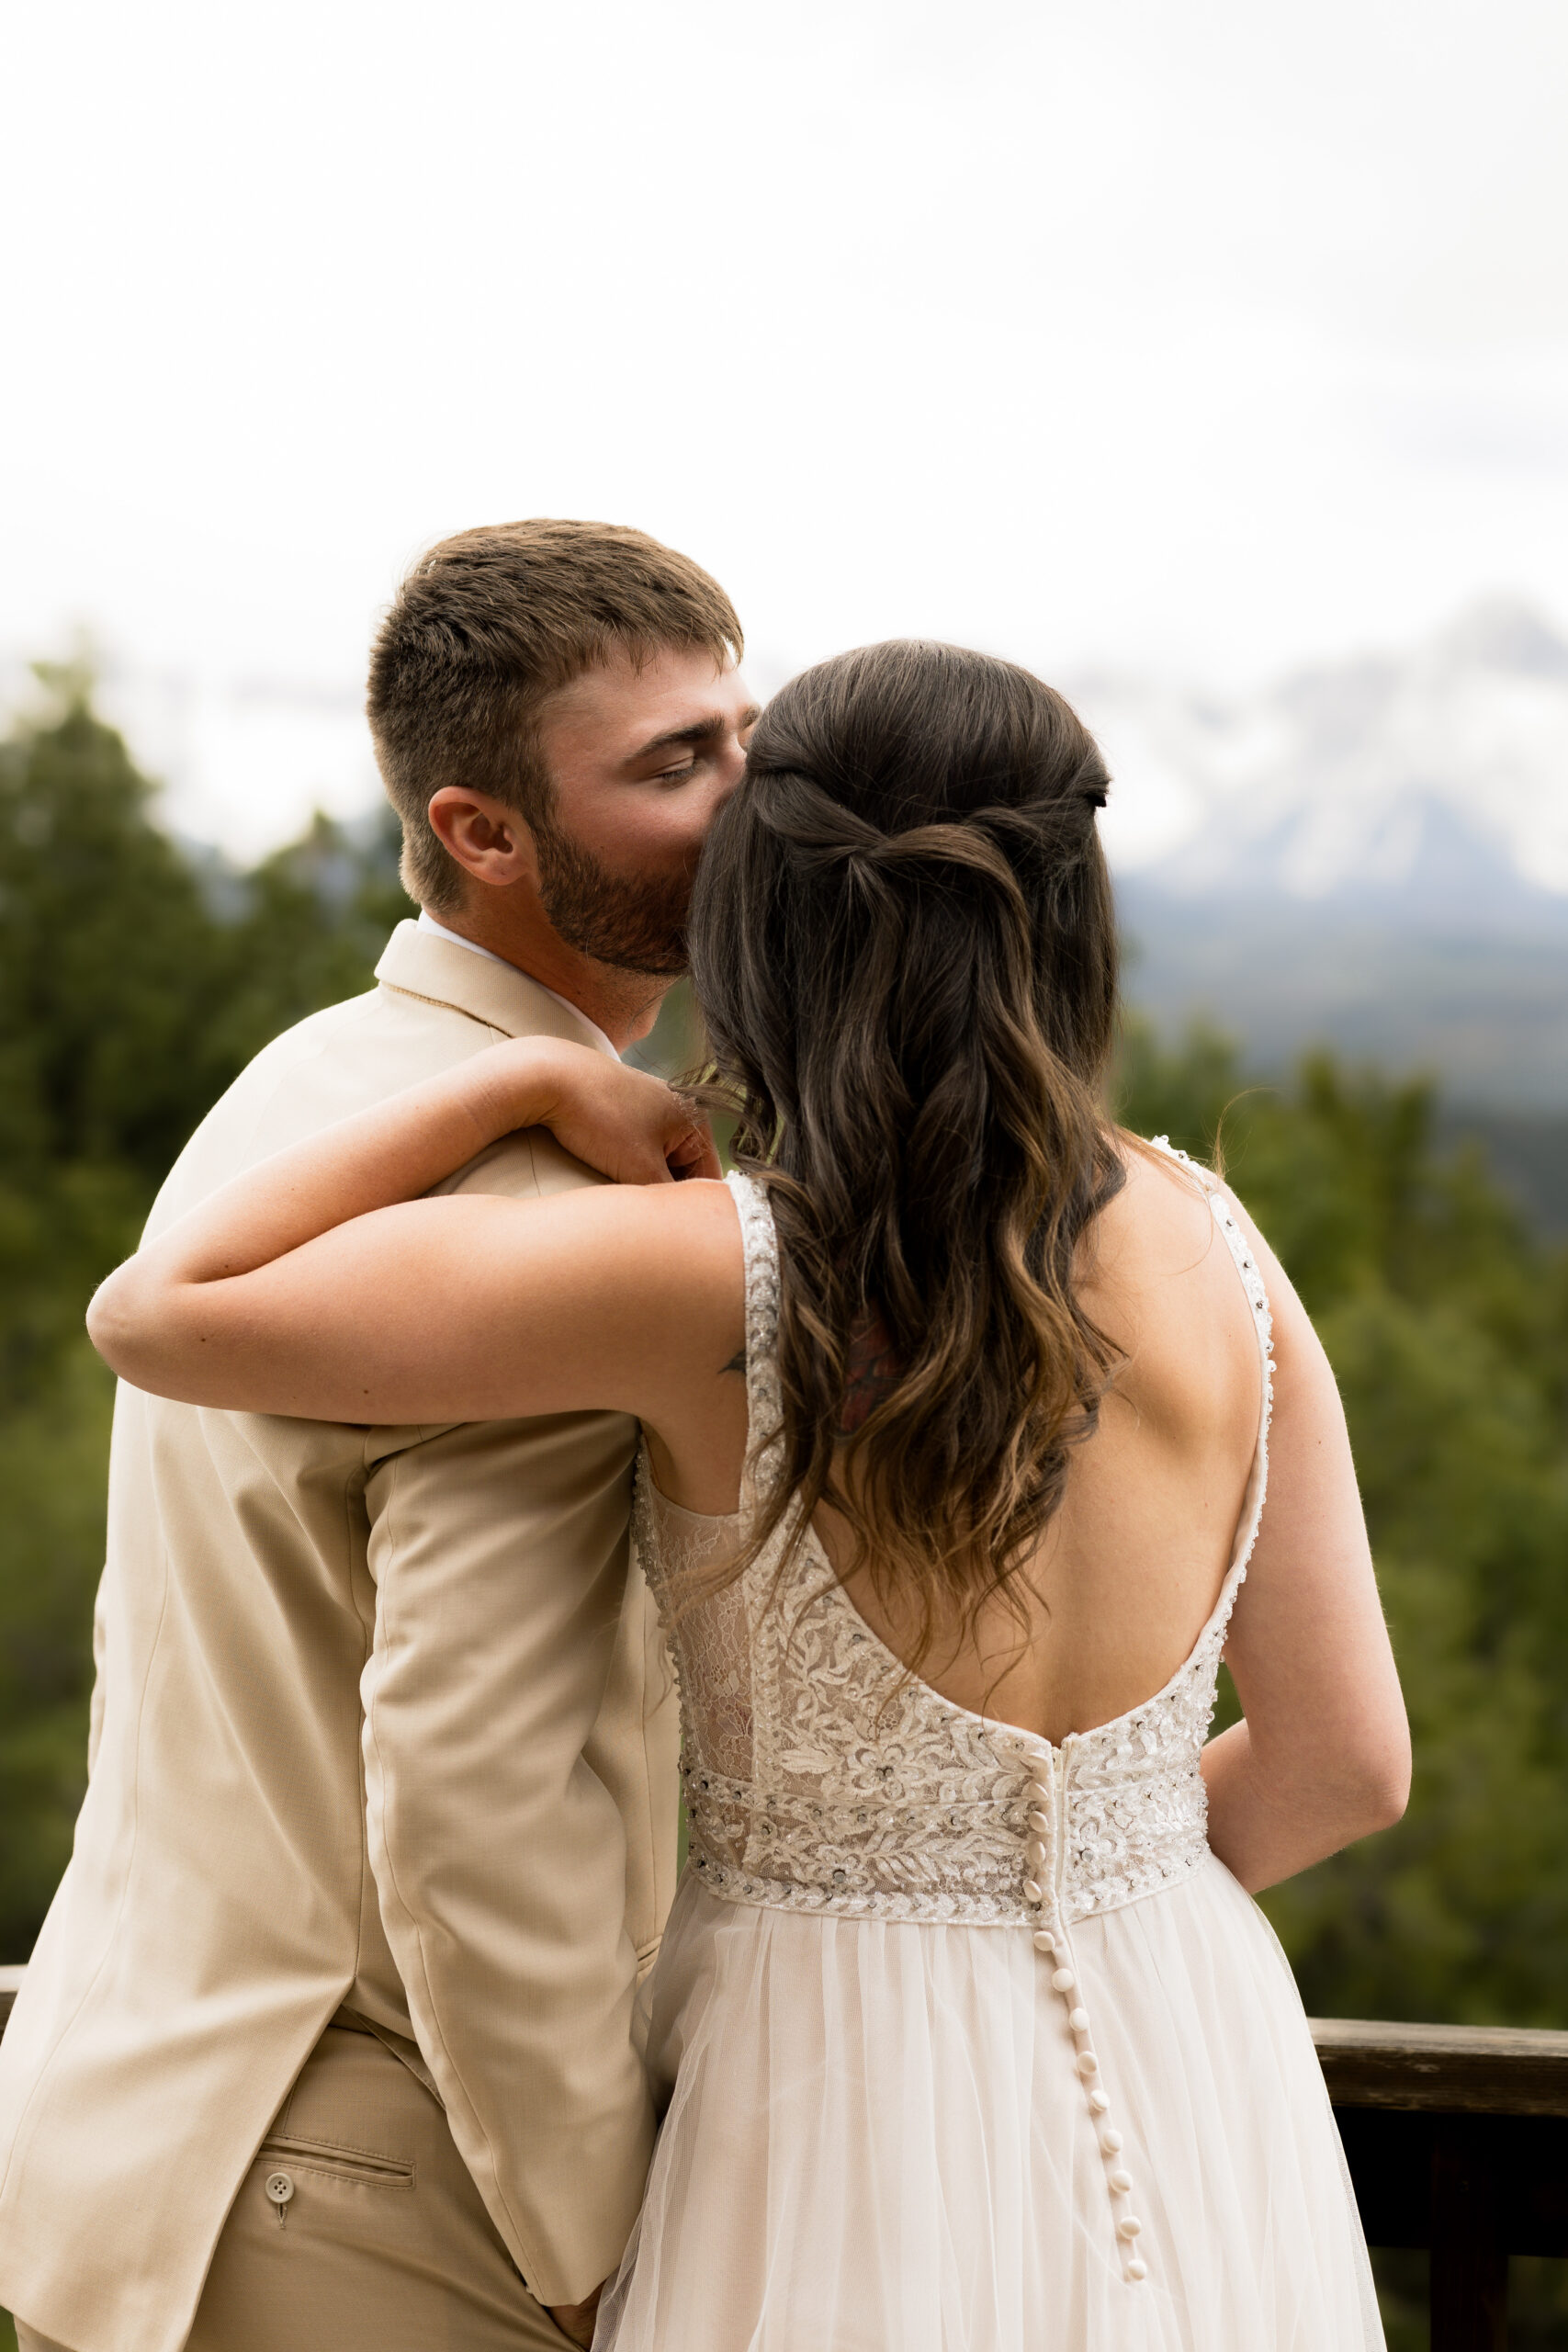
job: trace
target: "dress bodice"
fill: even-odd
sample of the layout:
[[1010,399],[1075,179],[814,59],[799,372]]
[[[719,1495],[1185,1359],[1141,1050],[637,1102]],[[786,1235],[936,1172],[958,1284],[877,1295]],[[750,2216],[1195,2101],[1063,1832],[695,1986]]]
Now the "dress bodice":
[[634,1526],[643,1566],[664,1617],[682,1691],[691,1866],[713,1893],[736,1903],[861,1917],[1039,1927],[1115,1908],[1192,1874],[1207,1860],[1206,1796],[1200,1765],[1229,1616],[1254,1544],[1265,1495],[1270,1385],[1270,1314],[1260,1272],[1223,1191],[1194,1169],[1245,1286],[1257,1332],[1262,1374],[1258,1436],[1235,1554],[1213,1611],[1185,1663],[1156,1695],[1114,1720],[1056,1744],[955,1705],[908,1670],[861,1618],[809,1529],[780,1576],[791,1528],[787,1518],[742,1576],[712,1591],[704,1574],[738,1554],[748,1516],[778,1471],[778,1239],[764,1186],[731,1174],[744,1243],[750,1436],[740,1511],[724,1519],[688,1512],[658,1492],[645,1448],[637,1467]]

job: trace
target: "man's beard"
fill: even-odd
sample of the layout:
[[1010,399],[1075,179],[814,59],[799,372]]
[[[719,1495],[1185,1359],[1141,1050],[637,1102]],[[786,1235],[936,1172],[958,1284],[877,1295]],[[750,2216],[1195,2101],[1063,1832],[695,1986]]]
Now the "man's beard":
[[633,878],[614,874],[552,820],[533,825],[543,908],[558,935],[569,945],[604,966],[646,976],[665,978],[682,975],[687,967],[686,928],[693,882],[691,871]]

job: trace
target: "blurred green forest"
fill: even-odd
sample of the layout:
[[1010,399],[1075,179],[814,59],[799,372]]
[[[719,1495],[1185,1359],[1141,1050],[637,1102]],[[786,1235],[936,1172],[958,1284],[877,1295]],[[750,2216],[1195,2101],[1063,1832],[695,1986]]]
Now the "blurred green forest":
[[132,1248],[162,1177],[209,1105],[269,1037],[320,1006],[364,989],[391,924],[411,910],[397,882],[396,829],[389,818],[353,835],[320,819],[305,838],[242,876],[205,854],[187,855],[152,820],[152,786],[136,771],[119,737],[94,716],[85,671],[40,666],[43,709],[0,744],[0,1962],[26,1958],[67,1857],[83,1790],[93,1600],[103,1559],[105,1471],[113,1385],[83,1335],[82,1313],[96,1282]]
[[[1405,1822],[1266,1899],[1314,2011],[1378,2017],[1568,2025],[1568,1258],[1535,1238],[1474,1154],[1438,1146],[1433,1092],[1313,1057],[1280,1087],[1253,1088],[1230,1045],[1201,1034],[1173,1051],[1132,1020],[1120,1067],[1121,1112],[1128,1124],[1207,1156],[1220,1137],[1228,1173],[1277,1247],[1321,1329],[1345,1394],[1382,1586],[1415,1723],[1417,1779]],[[92,1601],[100,1566],[110,1385],[81,1334],[81,1313],[94,1283],[130,1248],[161,1176],[210,1102],[265,1040],[316,1007],[363,989],[389,926],[403,912],[390,822],[344,830],[320,820],[306,838],[243,876],[184,852],[157,828],[152,789],[93,709],[84,674],[40,672],[51,705],[0,747],[0,1960],[24,1959],[65,1860],[83,1785]]]

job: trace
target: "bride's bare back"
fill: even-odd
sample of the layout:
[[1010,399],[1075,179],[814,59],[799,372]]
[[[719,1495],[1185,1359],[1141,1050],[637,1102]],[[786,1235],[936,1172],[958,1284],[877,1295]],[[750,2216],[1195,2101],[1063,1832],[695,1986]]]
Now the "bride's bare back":
[[[1172,1165],[1133,1148],[1124,1153],[1129,1182],[1100,1218],[1083,1253],[1082,1305],[1119,1349],[1120,1363],[1094,1434],[1074,1451],[1064,1501],[1017,1586],[1015,1606],[997,1597],[983,1605],[973,1637],[957,1626],[940,1631],[919,1670],[945,1697],[1056,1741],[1122,1714],[1161,1688],[1190,1654],[1234,1556],[1259,1424],[1263,1387],[1254,1324],[1231,1257],[1197,1182]],[[908,1658],[919,1642],[917,1613],[873,1591],[863,1574],[850,1580],[855,1604],[889,1647]],[[820,1527],[826,1549],[837,1558],[836,1529]]]
[[[1186,1657],[1213,1609],[1234,1553],[1259,1423],[1262,1382],[1252,1317],[1200,1182],[1168,1159],[1127,1145],[1128,1182],[1086,1239],[1081,1299],[1119,1351],[1118,1371],[1094,1435],[1074,1451],[1065,1500],[1008,1600],[993,1597],[972,1626],[941,1625],[921,1657],[919,1611],[861,1573],[846,1576],[846,1590],[884,1644],[953,1702],[1055,1740],[1119,1715],[1160,1688]],[[677,1416],[672,1395],[649,1433],[659,1485],[670,1499],[708,1516],[736,1510],[746,1437],[742,1384],[733,1374]],[[853,1547],[836,1513],[820,1511],[816,1532],[841,1574]],[[739,1270],[715,1267],[711,1276],[740,1314]]]

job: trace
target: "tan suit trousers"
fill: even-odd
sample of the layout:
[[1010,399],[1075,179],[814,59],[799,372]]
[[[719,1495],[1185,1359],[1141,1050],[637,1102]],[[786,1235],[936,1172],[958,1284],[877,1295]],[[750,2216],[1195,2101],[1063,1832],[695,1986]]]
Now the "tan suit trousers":
[[[303,2069],[250,2168],[221,2232],[186,2352],[557,2352],[569,2342],[526,2290],[457,2150],[439,2103],[391,2051],[370,2034],[329,2027]],[[68,2352],[17,2321],[18,2352]]]

